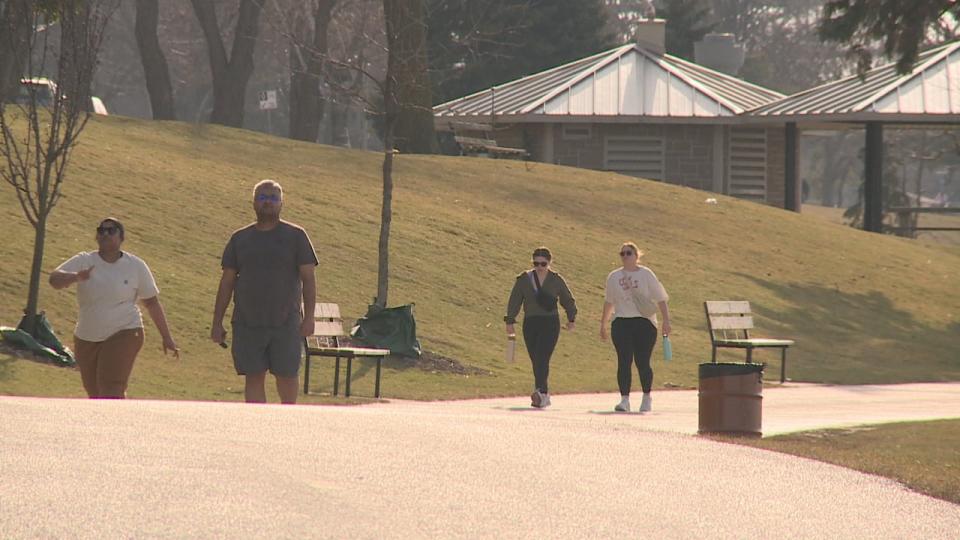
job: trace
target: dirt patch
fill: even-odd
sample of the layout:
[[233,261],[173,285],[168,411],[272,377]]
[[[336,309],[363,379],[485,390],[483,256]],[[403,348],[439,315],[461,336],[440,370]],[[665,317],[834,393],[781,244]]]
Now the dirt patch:
[[404,367],[415,367],[423,371],[427,371],[433,373],[439,372],[452,373],[460,375],[491,375],[492,372],[472,366],[466,365],[456,360],[431,351],[423,351],[419,358],[414,358],[391,355],[391,360]]
[[[433,373],[450,373],[460,375],[493,375],[491,371],[464,364],[457,360],[432,351],[423,350],[421,356],[417,358],[395,355],[388,356],[385,365],[402,369],[414,368]],[[340,338],[340,346],[349,346],[362,347],[367,346],[348,337]]]
[[416,368],[422,371],[433,373],[450,373],[460,375],[492,375],[491,371],[486,370],[472,366],[465,365],[457,360],[429,351],[423,351],[419,358],[410,357],[395,355],[390,355],[385,365],[402,369]]

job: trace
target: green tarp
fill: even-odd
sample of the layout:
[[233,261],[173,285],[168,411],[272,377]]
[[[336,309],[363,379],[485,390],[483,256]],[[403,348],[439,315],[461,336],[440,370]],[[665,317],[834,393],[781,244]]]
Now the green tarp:
[[76,362],[72,352],[59,341],[43,311],[35,317],[34,332],[32,336],[29,332],[29,318],[25,316],[20,322],[17,328],[0,327],[0,333],[5,341],[19,348],[29,350],[50,361],[63,366],[74,366]]
[[362,342],[367,346],[376,348],[389,349],[394,354],[405,356],[419,357],[421,353],[421,348],[416,336],[416,325],[413,313],[413,304],[388,308],[381,308],[377,306],[370,306],[366,315],[358,320],[356,325],[351,332],[351,336]]

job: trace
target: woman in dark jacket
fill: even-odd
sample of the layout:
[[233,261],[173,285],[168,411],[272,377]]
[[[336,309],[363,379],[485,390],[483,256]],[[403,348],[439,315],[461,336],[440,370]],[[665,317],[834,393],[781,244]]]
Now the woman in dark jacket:
[[527,350],[531,359],[535,381],[535,387],[531,397],[531,406],[538,408],[544,408],[550,405],[550,399],[548,386],[549,362],[559,337],[560,322],[557,304],[561,304],[567,315],[566,330],[574,330],[577,311],[575,300],[563,278],[557,273],[550,269],[552,257],[551,252],[546,247],[540,247],[533,251],[533,268],[518,275],[509,298],[505,319],[507,335],[514,335],[516,318],[522,306],[524,311],[523,334]]

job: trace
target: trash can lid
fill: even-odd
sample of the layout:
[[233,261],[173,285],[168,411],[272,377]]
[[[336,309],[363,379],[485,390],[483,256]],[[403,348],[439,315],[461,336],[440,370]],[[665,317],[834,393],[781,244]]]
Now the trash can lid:
[[701,363],[699,366],[699,379],[725,376],[735,376],[762,373],[764,365],[756,363]]

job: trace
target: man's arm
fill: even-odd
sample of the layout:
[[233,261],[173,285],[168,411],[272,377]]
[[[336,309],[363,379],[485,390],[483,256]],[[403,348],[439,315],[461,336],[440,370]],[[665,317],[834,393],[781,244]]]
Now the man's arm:
[[315,324],[314,315],[316,300],[316,295],[315,264],[310,264],[299,265],[299,274],[302,285],[303,309],[304,309],[303,320],[301,326],[301,336],[306,337],[311,336],[315,329]]
[[219,285],[214,308],[213,321],[211,325],[211,340],[216,343],[224,343],[226,336],[226,330],[224,329],[222,321],[232,296],[234,290],[237,277],[237,269],[224,267]]

